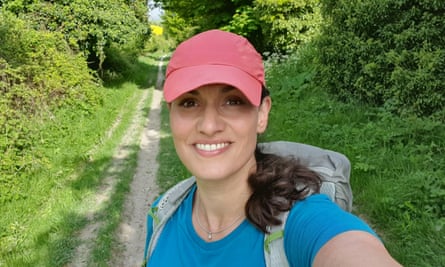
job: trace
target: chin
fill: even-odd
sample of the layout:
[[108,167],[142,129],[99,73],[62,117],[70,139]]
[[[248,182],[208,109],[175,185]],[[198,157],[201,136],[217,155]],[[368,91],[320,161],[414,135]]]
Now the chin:
[[214,181],[221,180],[225,178],[225,175],[220,172],[215,172],[201,171],[199,172],[192,172],[193,175],[199,179],[209,181]]

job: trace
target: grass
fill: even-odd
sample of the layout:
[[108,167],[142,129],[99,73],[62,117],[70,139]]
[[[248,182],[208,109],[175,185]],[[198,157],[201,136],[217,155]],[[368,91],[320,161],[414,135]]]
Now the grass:
[[170,130],[167,106],[163,101],[161,112],[161,123],[160,148],[159,153],[157,159],[160,165],[157,175],[157,182],[161,193],[162,192],[173,186],[175,184],[182,180],[191,176],[187,169],[183,166],[180,160],[175,151],[173,141],[171,137]]
[[[396,117],[382,110],[357,103],[341,103],[320,88],[315,87],[311,82],[314,73],[304,57],[293,56],[284,62],[272,61],[267,62],[267,82],[271,92],[273,103],[268,129],[260,138],[261,141],[286,140],[310,144],[343,153],[349,158],[352,164],[351,183],[354,195],[354,213],[364,217],[379,234],[392,255],[405,266],[445,266],[445,202],[445,125],[425,119]],[[168,115],[164,105],[162,113],[162,125],[163,137],[161,141],[159,158],[160,166],[158,177],[160,186],[164,190],[180,180],[189,176],[177,157],[169,134]]]
[[351,184],[354,192],[355,213],[364,216],[379,233],[393,256],[405,266],[445,266],[445,234],[444,223],[445,217],[443,199],[445,199],[445,160],[443,156],[445,151],[445,128],[442,124],[425,119],[395,117],[383,110],[356,103],[340,103],[321,89],[314,87],[310,82],[313,73],[307,71],[296,56],[283,64],[269,69],[268,79],[275,105],[272,110],[270,127],[262,139],[267,140],[289,140],[311,144],[340,152],[348,156],[352,164]]
[[[0,266],[61,266],[69,262],[79,242],[76,234],[88,221],[92,199],[105,176],[105,172],[113,159],[113,154],[120,142],[144,90],[149,90],[149,84],[154,84],[157,72],[156,56],[140,58],[131,71],[132,75],[107,83],[103,91],[103,105],[93,114],[83,114],[75,110],[60,110],[51,121],[39,126],[41,130],[42,145],[35,148],[45,160],[43,165],[24,183],[26,190],[22,193],[27,197],[2,205],[0,223],[1,227]],[[118,175],[119,179],[116,190],[108,201],[96,211],[95,217],[106,222],[100,230],[90,262],[94,265],[105,266],[111,254],[111,247],[114,243],[114,231],[119,221],[125,195],[128,191],[130,181],[133,176],[138,148],[136,134],[129,151],[125,166]],[[144,115],[148,114],[150,98],[144,104]]]
[[[122,219],[122,211],[126,196],[130,189],[130,184],[134,176],[135,170],[137,166],[137,156],[139,149],[139,138],[143,125],[143,121],[139,121],[139,126],[129,145],[126,145],[126,149],[129,153],[122,164],[123,168],[119,170],[119,173],[112,174],[120,178],[115,187],[115,191],[104,208],[98,216],[100,221],[104,223],[100,229],[92,251],[92,256],[88,265],[99,266],[109,266],[109,260],[111,259],[113,248],[119,246],[115,237],[115,233]],[[158,55],[150,55],[142,57],[135,69],[131,73],[132,77],[123,77],[128,81],[116,86],[138,87],[137,85],[147,88],[148,84],[153,91],[156,80],[158,59]],[[150,109],[151,99],[151,93],[143,107],[144,113],[142,118],[147,118]],[[136,107],[136,103],[129,102],[123,106],[127,107]],[[132,114],[128,114],[127,118],[131,119],[135,110],[129,109]],[[124,124],[123,130],[127,129],[130,123],[129,121]],[[135,97],[140,99],[140,93]]]

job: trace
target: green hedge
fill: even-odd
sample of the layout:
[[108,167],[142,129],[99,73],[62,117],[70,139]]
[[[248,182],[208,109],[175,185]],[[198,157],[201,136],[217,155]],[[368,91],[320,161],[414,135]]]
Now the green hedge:
[[444,17],[445,9],[445,1],[431,1],[387,0],[375,1],[357,0],[353,1],[323,0],[322,11],[325,21],[321,36],[317,40],[316,45],[318,49],[318,66],[319,74],[317,79],[320,85],[344,100],[355,99],[378,106],[382,106],[393,112],[404,115],[431,116],[439,120],[445,121],[445,21]]
[[30,29],[27,22],[5,12],[0,12],[0,155],[0,203],[13,200],[21,197],[21,185],[34,169],[43,167],[45,161],[34,149],[34,143],[48,141],[41,138],[39,131],[40,125],[53,118],[54,111],[63,107],[76,109],[79,114],[87,114],[93,111],[95,106],[101,103],[101,91],[97,89],[99,85],[92,75],[83,57],[72,53],[61,34]]
[[146,1],[142,0],[127,1],[123,0],[98,0],[94,1],[86,0],[65,1],[67,0],[50,1],[36,0],[32,1],[10,0],[2,4],[4,9],[12,12],[28,22],[30,26],[37,30],[44,30],[61,33],[71,49],[82,53],[88,60],[90,68],[97,70],[120,68],[115,62],[106,62],[107,57],[112,56],[109,52],[113,53],[115,50],[110,48],[118,45],[120,53],[124,53],[135,61],[142,50],[146,41],[150,35],[150,30],[146,14],[147,10]]
[[283,0],[279,1],[271,0],[256,0],[254,3],[254,8],[260,24],[262,33],[264,37],[264,46],[271,52],[287,53],[291,51],[295,51],[303,44],[309,41],[318,33],[321,22],[320,5],[318,0]]

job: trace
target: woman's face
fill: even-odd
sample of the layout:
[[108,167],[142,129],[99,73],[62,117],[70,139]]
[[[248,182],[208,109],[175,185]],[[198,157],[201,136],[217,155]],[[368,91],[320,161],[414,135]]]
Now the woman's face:
[[254,156],[258,133],[262,133],[266,128],[271,102],[270,98],[266,97],[260,107],[253,106],[239,90],[230,86],[218,84],[204,86],[182,95],[169,104],[171,130],[176,150],[181,160],[191,173],[201,180],[217,180],[240,177],[246,179],[256,162]]

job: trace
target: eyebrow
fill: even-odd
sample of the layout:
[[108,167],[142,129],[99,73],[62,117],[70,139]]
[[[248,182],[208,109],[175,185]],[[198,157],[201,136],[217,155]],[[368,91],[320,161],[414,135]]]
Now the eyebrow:
[[227,93],[225,92],[230,92],[234,90],[238,90],[236,88],[230,85],[227,85],[222,88],[222,92]]

